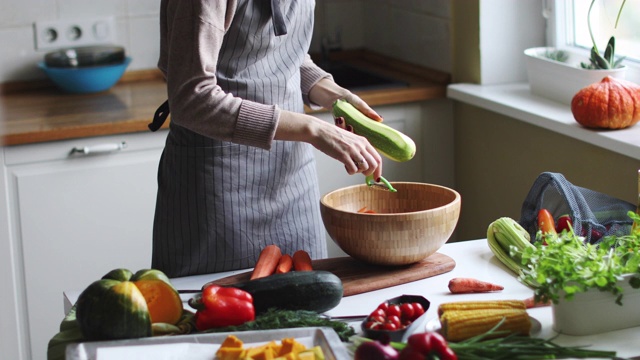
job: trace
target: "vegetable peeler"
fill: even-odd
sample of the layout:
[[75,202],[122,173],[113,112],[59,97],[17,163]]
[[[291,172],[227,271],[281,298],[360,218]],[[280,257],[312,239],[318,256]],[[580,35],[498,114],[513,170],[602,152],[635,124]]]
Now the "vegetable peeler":
[[379,178],[380,182],[377,182],[374,180],[372,175],[368,175],[365,179],[366,184],[370,187],[374,187],[373,188],[385,190],[393,192],[397,192],[397,190],[383,177],[382,176]]

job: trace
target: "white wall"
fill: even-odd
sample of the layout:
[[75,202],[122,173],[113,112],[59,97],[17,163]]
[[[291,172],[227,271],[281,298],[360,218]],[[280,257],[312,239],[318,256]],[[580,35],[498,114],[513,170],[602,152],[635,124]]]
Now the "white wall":
[[155,68],[159,52],[159,37],[158,30],[159,0],[29,0],[13,1],[5,0],[0,3],[0,70],[0,83],[44,78],[44,74],[35,65],[47,51],[35,51],[33,22],[63,19],[76,19],[114,16],[116,22],[117,44],[124,46],[133,60],[128,70]]
[[487,85],[503,83],[522,82],[527,81],[524,50],[531,47],[543,46],[545,39],[545,23],[542,14],[542,0],[480,0],[480,36],[481,74],[482,84]]
[[542,0],[480,0],[480,66],[482,74],[482,84],[486,85],[527,81],[524,50],[531,47],[543,46],[545,39],[545,22],[542,16]]
[[451,8],[450,0],[316,0],[316,16],[315,37],[311,50],[315,52],[320,52],[320,40],[324,35],[332,42],[339,41],[343,49],[350,49],[362,47],[385,55],[444,72],[451,72],[451,36],[450,32]]
[[[350,49],[364,47],[392,57],[446,72],[451,72],[450,19],[450,0],[401,0],[316,0],[316,15],[314,35],[311,51],[320,52],[320,39],[325,36],[334,41],[339,39],[343,49]],[[36,65],[47,51],[35,50],[33,22],[63,19],[81,19],[85,17],[103,17],[112,16],[116,19],[117,44],[124,46],[133,61],[127,70],[155,69],[159,51],[158,19],[160,0],[23,0],[19,1],[1,1],[0,6],[0,64],[0,83],[26,80],[41,79],[45,77]]]

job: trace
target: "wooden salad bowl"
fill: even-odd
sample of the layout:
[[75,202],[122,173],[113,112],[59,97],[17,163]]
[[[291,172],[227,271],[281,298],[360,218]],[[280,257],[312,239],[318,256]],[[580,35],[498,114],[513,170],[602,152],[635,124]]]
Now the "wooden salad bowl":
[[[328,193],[321,198],[321,214],[324,225],[331,238],[348,255],[364,262],[379,265],[406,265],[418,262],[435,253],[451,236],[458,222],[461,204],[461,195],[454,190],[443,186],[425,183],[405,182],[391,182],[397,192],[381,190],[363,184],[338,189]],[[370,212],[365,213],[363,207]]]

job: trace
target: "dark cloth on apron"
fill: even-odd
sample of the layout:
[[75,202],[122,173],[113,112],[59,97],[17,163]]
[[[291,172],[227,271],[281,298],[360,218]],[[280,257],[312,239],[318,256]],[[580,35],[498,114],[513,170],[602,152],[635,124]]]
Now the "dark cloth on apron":
[[[284,253],[292,254],[301,249],[308,251],[312,258],[324,258],[327,254],[324,230],[319,212],[319,196],[313,146],[300,142],[274,141],[269,150],[209,138],[172,123],[160,162],[158,174],[158,193],[153,233],[152,267],[161,270],[171,277],[177,277],[254,267],[260,252],[266,245],[277,244]],[[238,11],[224,40],[217,71],[218,83],[224,90],[244,99],[269,104],[276,104],[283,109],[303,112],[299,70],[310,41],[314,1],[280,1],[286,23],[284,36],[276,36],[274,28],[270,30],[271,37],[262,40],[256,35],[264,29],[266,16],[271,16],[270,2],[245,0],[238,3]],[[168,108],[158,113],[166,116]]]

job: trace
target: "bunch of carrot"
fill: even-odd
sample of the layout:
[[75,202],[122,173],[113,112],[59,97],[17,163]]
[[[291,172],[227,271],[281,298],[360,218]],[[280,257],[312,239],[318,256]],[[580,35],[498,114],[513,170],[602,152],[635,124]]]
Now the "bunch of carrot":
[[268,276],[274,274],[282,274],[293,270],[298,271],[309,271],[313,270],[312,263],[310,256],[305,250],[299,250],[294,253],[293,256],[288,254],[282,254],[281,249],[276,245],[272,244],[263,248],[252,272],[250,279],[252,280]]

